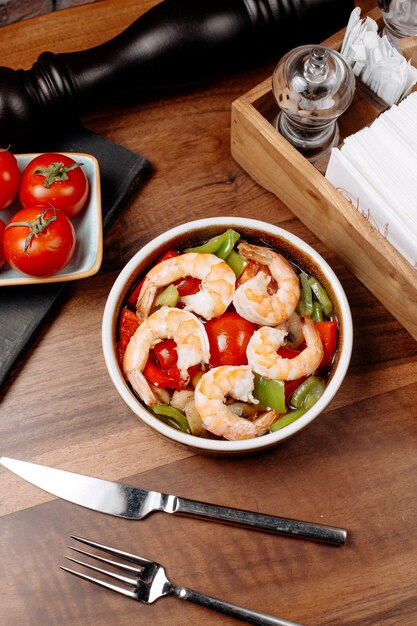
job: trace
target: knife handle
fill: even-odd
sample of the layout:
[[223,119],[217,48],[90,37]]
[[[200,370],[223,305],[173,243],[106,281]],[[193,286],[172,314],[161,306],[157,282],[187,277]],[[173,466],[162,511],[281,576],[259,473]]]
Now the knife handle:
[[336,545],[345,545],[347,533],[344,529],[325,525],[257,513],[249,511],[215,505],[177,497],[174,505],[169,512],[177,515],[203,518],[208,520],[217,521],[232,525],[255,529],[277,534],[301,538]]

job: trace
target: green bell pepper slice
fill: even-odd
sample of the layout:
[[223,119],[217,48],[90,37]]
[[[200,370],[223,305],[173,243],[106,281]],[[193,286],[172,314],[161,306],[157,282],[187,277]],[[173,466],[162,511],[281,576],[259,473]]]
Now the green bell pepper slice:
[[313,309],[312,318],[314,322],[321,322],[324,320],[323,313],[323,309],[320,303],[315,300],[313,302]]
[[186,249],[185,252],[202,253],[211,253],[226,261],[234,272],[237,278],[239,278],[249,261],[237,253],[234,249],[235,244],[240,238],[240,234],[232,229],[228,229],[222,234],[209,239],[206,243],[196,247]]
[[302,316],[311,316],[313,312],[313,294],[308,275],[302,271],[299,277],[301,285],[300,294],[300,298],[297,307],[297,313]]
[[185,252],[204,253],[209,253],[216,254],[219,258],[224,259],[228,256],[233,249],[235,244],[241,235],[232,229],[228,229],[222,234],[209,239],[206,243],[196,247],[186,249]]
[[163,421],[169,425],[183,432],[191,434],[191,430],[189,426],[188,421],[185,415],[173,407],[169,405],[165,404],[157,404],[151,407],[150,406],[151,411]]
[[319,281],[315,277],[310,277],[308,282],[313,293],[316,299],[320,304],[323,310],[324,315],[328,318],[332,315],[333,310],[333,306],[331,301],[326,291]]
[[240,239],[240,234],[235,231],[229,228],[224,234],[224,239],[217,251],[215,253],[218,257],[224,260],[226,259],[233,249],[236,243]]
[[321,396],[325,388],[325,384],[323,380],[315,376],[311,376],[298,387],[291,397],[291,405],[296,408],[289,411],[284,415],[278,418],[270,427],[270,432],[274,432],[281,429],[297,420],[305,414],[317,401]]
[[290,404],[297,409],[301,409],[308,410],[314,405],[324,392],[325,388],[325,384],[323,380],[315,376],[310,376],[295,390],[291,397]]
[[233,249],[226,258],[225,261],[231,268],[234,272],[237,278],[239,278],[248,264],[249,260],[242,256]]
[[173,284],[170,284],[169,286],[160,293],[159,293],[154,302],[154,306],[164,306],[175,307],[177,304],[179,299],[179,295],[177,287]]
[[221,235],[215,236],[207,241],[206,243],[199,246],[185,249],[184,253],[215,253],[219,248],[223,241],[225,237],[225,232]]
[[285,400],[285,390],[283,381],[268,379],[256,374],[254,375],[254,388],[253,395],[259,402],[259,408],[266,410],[269,409],[273,409],[279,413],[284,413],[286,409]]
[[284,415],[278,418],[270,427],[270,432],[275,432],[294,422],[306,413],[307,409],[301,408],[303,409],[295,409],[288,412]]

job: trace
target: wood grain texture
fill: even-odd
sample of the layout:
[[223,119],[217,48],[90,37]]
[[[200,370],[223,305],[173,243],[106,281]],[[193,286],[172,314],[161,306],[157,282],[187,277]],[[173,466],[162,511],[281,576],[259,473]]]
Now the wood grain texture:
[[[5,389],[0,411],[0,454],[168,492],[195,499],[345,527],[349,534],[347,546],[337,548],[158,513],[137,523],[95,513],[55,499],[0,468],[0,623],[15,626],[125,626],[141,623],[213,626],[237,623],[205,610],[170,598],[145,607],[67,576],[60,569],[70,533],[81,534],[163,562],[174,582],[310,626],[413,626],[417,622],[416,469],[417,343],[351,272],[282,202],[254,182],[230,155],[230,115],[232,102],[271,75],[272,63],[188,92],[181,92],[90,114],[86,121],[88,127],[146,156],[154,166],[154,174],[114,224],[105,241],[105,258],[100,274],[70,286],[60,306]],[[166,229],[188,219],[227,215],[260,218],[288,229],[314,246],[334,268],[348,294],[354,321],[354,348],[348,376],[329,409],[300,435],[264,455],[238,459],[216,459],[197,456],[162,439],[135,418],[116,393],[105,368],[101,350],[101,319],[107,295],[120,269],[143,244]],[[39,52],[75,50],[94,45],[116,34],[154,2],[150,0],[106,0],[2,28],[0,46],[3,65],[29,67]],[[360,3],[367,10],[375,3]]]
[[0,7],[0,25],[8,24],[33,17],[39,15],[57,10],[63,9],[68,7],[95,1],[96,0],[33,0],[29,3],[22,0],[2,0]]

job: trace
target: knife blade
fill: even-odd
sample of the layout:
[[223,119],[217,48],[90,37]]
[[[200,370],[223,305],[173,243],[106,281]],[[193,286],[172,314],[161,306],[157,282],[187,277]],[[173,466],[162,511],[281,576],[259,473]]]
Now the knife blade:
[[15,474],[36,486],[54,495],[78,505],[103,513],[128,519],[140,520],[152,512],[159,511],[171,514],[205,519],[282,535],[306,539],[336,545],[346,544],[347,531],[341,528],[269,515],[192,500],[173,495],[158,492],[36,464],[6,457],[0,457],[0,463]]

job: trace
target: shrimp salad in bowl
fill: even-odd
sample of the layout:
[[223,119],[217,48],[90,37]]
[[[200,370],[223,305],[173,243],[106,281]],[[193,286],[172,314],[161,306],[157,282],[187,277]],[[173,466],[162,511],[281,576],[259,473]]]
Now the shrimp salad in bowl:
[[214,218],[185,224],[162,235],[139,252],[121,273],[110,294],[103,321],[103,343],[105,359],[114,383],[131,408],[151,426],[173,439],[206,451],[263,448],[285,439],[305,426],[324,409],[342,382],[350,360],[352,333],[349,306],[339,281],[325,261],[309,246],[293,235],[273,225],[242,218]]

